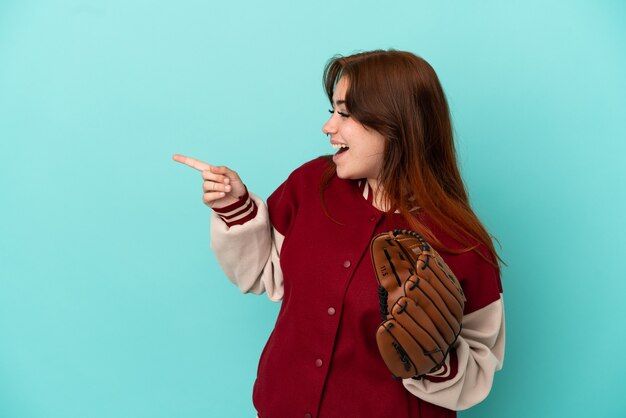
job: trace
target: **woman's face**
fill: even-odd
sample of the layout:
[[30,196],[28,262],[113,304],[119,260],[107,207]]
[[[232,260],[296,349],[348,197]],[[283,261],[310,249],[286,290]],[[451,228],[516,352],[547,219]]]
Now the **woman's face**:
[[345,105],[345,95],[348,85],[346,77],[341,77],[336,86],[333,96],[333,105],[332,114],[327,122],[322,126],[322,131],[329,136],[331,145],[344,144],[348,148],[339,148],[333,159],[336,165],[337,177],[344,179],[358,179],[365,178],[370,180],[370,185],[375,184],[382,167],[385,139],[382,134],[370,128],[367,128],[350,116]]

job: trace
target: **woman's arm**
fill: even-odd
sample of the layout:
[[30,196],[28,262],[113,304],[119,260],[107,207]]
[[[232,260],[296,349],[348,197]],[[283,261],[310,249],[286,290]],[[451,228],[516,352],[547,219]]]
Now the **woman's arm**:
[[283,282],[279,259],[283,236],[273,229],[270,222],[267,206],[258,196],[249,193],[236,171],[224,166],[215,166],[196,159],[175,153],[173,160],[200,171],[203,179],[203,203],[214,210],[211,217],[211,245],[224,272],[243,292],[262,293],[266,291],[270,299],[276,301],[281,300],[283,295]]
[[268,208],[261,198],[251,193],[246,192],[239,202],[224,208],[214,209],[211,218],[211,246],[224,273],[242,292],[260,294],[266,291],[268,297],[274,301],[280,301],[283,296],[283,278],[279,260],[280,252],[284,238],[270,223]]
[[505,340],[504,311],[502,296],[500,293],[500,298],[484,307],[465,315],[462,322],[462,331],[444,365],[439,371],[426,376],[422,380],[404,379],[403,383],[406,389],[416,396],[429,402],[453,410],[462,410],[467,409],[485,399],[491,389],[495,372],[501,369],[503,364]]
[[[502,297],[503,293],[499,268],[486,261],[477,252],[471,251],[461,255],[449,257],[446,261],[450,267],[457,275],[463,288],[466,299],[461,333],[447,359],[445,366],[436,372],[427,375],[421,380],[407,379],[403,381],[405,388],[418,397],[431,403],[455,410],[467,409],[485,399],[491,390],[495,372],[502,368],[504,356],[505,338],[504,306]],[[486,247],[480,247],[481,254],[488,256]]]

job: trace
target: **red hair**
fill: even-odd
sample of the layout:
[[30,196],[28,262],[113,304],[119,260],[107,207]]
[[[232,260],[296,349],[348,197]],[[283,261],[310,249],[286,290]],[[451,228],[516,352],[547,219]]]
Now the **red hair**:
[[[360,123],[381,133],[386,138],[382,169],[378,178],[383,200],[391,211],[398,210],[415,230],[420,233],[438,250],[450,253],[459,253],[473,250],[496,267],[499,258],[490,236],[470,206],[467,193],[458,168],[449,109],[445,95],[434,69],[423,59],[409,52],[392,50],[386,51],[378,50],[347,56],[334,56],[325,66],[323,78],[324,88],[332,105],[334,90],[339,79],[346,76],[348,84],[345,98],[347,111]],[[448,248],[423,224],[409,210],[417,204],[428,218],[460,244],[462,248]],[[336,173],[336,167],[331,158],[322,182],[320,192],[324,208],[324,192],[330,180]],[[477,249],[479,244],[483,244],[489,251],[488,257]]]

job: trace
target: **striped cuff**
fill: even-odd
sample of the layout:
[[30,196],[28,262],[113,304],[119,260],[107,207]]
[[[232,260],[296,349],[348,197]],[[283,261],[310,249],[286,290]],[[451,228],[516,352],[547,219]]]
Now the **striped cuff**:
[[441,382],[449,380],[455,377],[458,371],[458,362],[455,349],[451,348],[448,356],[445,362],[441,368],[434,372],[424,376],[424,380],[425,379],[432,382]]
[[257,212],[257,207],[253,200],[251,199],[246,188],[246,191],[244,195],[240,197],[238,201],[230,205],[220,208],[213,208],[214,212],[216,212],[226,224],[229,228],[235,225],[241,225],[255,217]]

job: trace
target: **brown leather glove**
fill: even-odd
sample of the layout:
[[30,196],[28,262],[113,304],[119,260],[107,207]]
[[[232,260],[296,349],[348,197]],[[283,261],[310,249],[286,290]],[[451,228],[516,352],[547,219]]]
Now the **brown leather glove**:
[[378,347],[384,362],[396,378],[420,378],[425,374],[433,372],[442,366],[451,347],[460,333],[465,299],[460,283],[438,253],[417,232],[405,230],[394,230],[377,236],[372,239],[370,249],[372,260],[379,284],[379,294],[381,313],[384,320],[379,327],[376,336]]

